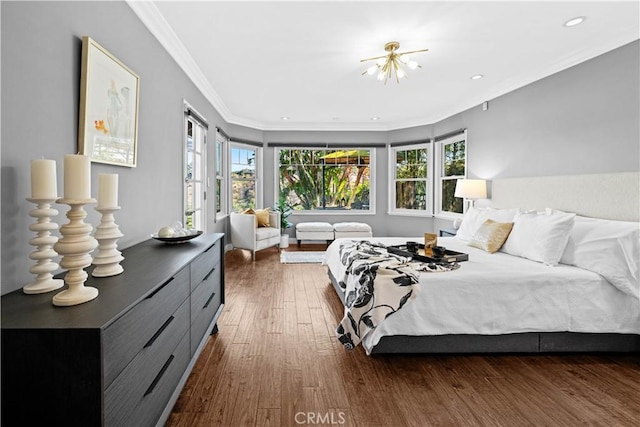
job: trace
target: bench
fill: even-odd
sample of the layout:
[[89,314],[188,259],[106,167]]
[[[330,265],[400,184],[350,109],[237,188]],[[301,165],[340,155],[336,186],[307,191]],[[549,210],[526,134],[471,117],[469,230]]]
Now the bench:
[[333,226],[327,222],[304,222],[296,224],[296,237],[298,246],[300,246],[301,240],[326,240],[328,245],[334,238],[334,233]]
[[372,237],[372,229],[367,223],[353,222],[343,222],[332,224],[325,222],[304,222],[296,224],[296,238],[299,247],[302,240],[326,240],[328,245],[333,240],[339,238],[368,238]]
[[343,238],[368,238],[372,237],[372,227],[365,223],[355,222],[341,222],[333,224],[334,234],[334,239]]

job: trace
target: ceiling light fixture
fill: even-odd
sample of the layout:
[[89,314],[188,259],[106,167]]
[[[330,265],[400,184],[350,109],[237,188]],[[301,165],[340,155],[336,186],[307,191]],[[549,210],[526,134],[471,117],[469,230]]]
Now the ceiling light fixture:
[[282,115],[281,120],[285,121],[289,120],[289,117],[285,116],[283,116]]
[[378,121],[380,118],[376,116],[375,117],[371,117],[370,120],[374,121]]
[[406,65],[409,69],[414,70],[422,67],[415,61],[409,59],[409,54],[428,51],[428,49],[417,50],[402,53],[396,52],[400,45],[396,40],[385,44],[384,49],[389,53],[386,55],[359,60],[362,62],[377,60],[376,64],[371,66],[361,74],[374,75],[377,71],[377,80],[384,81],[385,85],[394,73],[397,83],[401,79],[406,77],[407,75],[402,66]]
[[484,77],[482,74],[476,74],[478,75],[471,76],[470,79],[475,80],[476,80],[480,79]]
[[572,27],[580,24],[584,22],[586,18],[587,17],[581,16],[570,19],[563,24],[566,27]]

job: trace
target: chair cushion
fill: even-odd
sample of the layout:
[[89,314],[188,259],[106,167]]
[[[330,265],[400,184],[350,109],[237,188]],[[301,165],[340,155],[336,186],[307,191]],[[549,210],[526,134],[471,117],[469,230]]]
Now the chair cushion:
[[368,224],[364,223],[356,222],[341,222],[333,225],[334,230],[338,232],[356,231],[361,232],[371,232],[372,228]]
[[304,222],[296,224],[296,230],[302,232],[333,232],[333,227],[330,223],[324,222]]
[[279,229],[271,227],[259,227],[256,231],[256,241],[258,241],[268,239],[274,237],[279,237],[280,233]]

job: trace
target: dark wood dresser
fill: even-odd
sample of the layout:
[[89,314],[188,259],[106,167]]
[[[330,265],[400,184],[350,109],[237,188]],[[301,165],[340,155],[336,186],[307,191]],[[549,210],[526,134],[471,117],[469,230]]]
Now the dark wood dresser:
[[[150,426],[164,423],[210,333],[217,331],[216,322],[224,306],[224,234],[204,234],[186,243],[170,245],[151,239],[122,251],[124,273],[106,278],[88,278],[85,284],[99,289],[99,296],[92,301],[71,307],[57,307],[52,304],[53,292],[37,295],[24,295],[21,289],[1,297],[2,335],[2,425],[129,426]],[[93,266],[85,270],[90,274]]]

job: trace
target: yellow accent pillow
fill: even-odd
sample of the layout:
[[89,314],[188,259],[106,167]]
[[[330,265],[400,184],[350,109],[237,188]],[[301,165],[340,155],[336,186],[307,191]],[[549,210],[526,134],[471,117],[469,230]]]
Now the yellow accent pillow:
[[255,210],[255,214],[257,218],[258,226],[259,227],[270,227],[270,223],[269,218],[270,208],[264,208],[266,209],[261,209]]
[[506,240],[513,227],[513,223],[503,223],[494,221],[490,219],[487,219],[476,232],[469,243],[470,246],[482,249],[490,253],[494,253],[500,249]]

